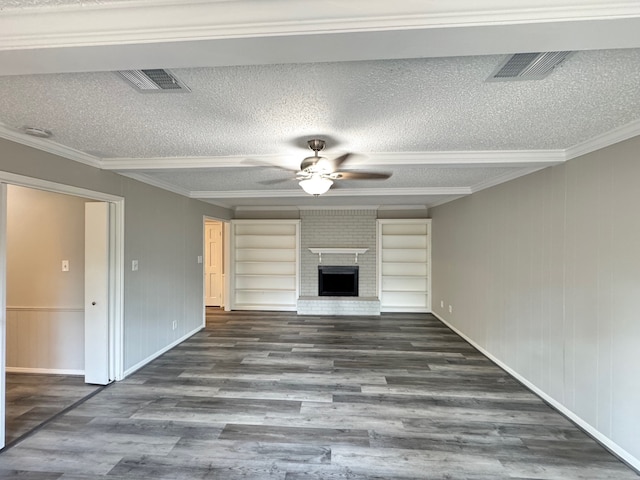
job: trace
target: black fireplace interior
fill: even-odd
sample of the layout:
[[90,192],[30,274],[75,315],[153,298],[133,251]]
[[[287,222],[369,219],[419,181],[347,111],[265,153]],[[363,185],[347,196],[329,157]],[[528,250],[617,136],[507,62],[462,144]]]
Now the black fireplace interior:
[[358,266],[323,266],[318,266],[319,292],[319,296],[358,296]]

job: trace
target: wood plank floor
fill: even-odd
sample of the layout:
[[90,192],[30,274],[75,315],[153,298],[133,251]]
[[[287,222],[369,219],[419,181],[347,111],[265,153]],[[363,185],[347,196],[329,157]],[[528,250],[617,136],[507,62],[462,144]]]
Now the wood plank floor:
[[12,442],[75,403],[98,389],[100,387],[84,384],[84,376],[62,375],[49,375],[22,373],[6,373],[6,382],[5,444]]
[[637,475],[568,421],[519,384],[429,314],[384,314],[380,317],[315,317],[284,313],[236,312],[208,315],[207,328],[124,381],[107,388],[14,447],[0,454],[0,478],[81,480],[98,479],[346,480],[487,479],[638,479]]

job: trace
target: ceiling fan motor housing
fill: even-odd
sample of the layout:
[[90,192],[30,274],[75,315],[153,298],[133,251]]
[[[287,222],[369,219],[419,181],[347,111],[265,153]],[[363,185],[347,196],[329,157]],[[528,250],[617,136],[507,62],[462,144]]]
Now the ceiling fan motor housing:
[[331,170],[331,166],[329,161],[326,157],[314,156],[305,158],[301,163],[299,170],[311,173],[329,173]]
[[332,169],[329,161],[327,158],[319,156],[318,152],[324,149],[325,145],[325,141],[320,139],[312,139],[307,142],[310,149],[314,151],[314,156],[305,158],[301,163],[300,167],[300,171],[306,174],[326,174],[331,173]]

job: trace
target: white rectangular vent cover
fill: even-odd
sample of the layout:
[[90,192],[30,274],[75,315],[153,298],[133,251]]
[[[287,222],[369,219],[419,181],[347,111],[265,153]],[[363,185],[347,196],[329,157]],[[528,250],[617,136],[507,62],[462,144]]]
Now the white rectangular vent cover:
[[521,53],[512,55],[506,58],[496,69],[487,80],[488,81],[538,80],[542,79],[549,75],[553,69],[567,58],[573,52],[565,51],[560,52],[549,52]]
[[135,70],[117,71],[120,75],[138,90],[142,92],[190,92],[190,89],[173,74],[167,70],[161,69],[146,69],[144,70]]

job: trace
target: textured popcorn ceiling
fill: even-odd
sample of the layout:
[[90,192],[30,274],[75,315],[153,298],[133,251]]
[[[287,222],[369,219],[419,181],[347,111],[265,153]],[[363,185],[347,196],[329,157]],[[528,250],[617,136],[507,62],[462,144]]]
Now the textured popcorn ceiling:
[[[0,77],[0,122],[12,130],[32,125],[53,131],[52,141],[104,159],[121,158],[148,159],[152,169],[156,158],[197,157],[294,158],[293,166],[311,152],[300,147],[306,138],[328,138],[327,157],[345,151],[362,153],[565,149],[640,118],[640,49],[577,52],[544,80],[524,82],[484,82],[504,56],[490,56],[180,69],[171,70],[191,89],[191,93],[141,94],[112,72]],[[287,172],[261,167],[200,171],[152,171],[146,176],[187,191],[298,189],[296,182],[262,186],[258,181],[287,177]],[[469,187],[514,173],[514,168],[471,168],[395,167],[391,165],[368,169],[393,172],[393,178],[384,182],[341,182],[347,188]]]
[[341,150],[361,152],[564,149],[640,117],[640,50],[578,52],[545,80],[525,82],[484,82],[502,57],[498,56],[208,68],[173,70],[191,89],[192,93],[140,94],[113,72],[0,77],[0,121],[10,127],[33,125],[54,131],[56,142],[103,157],[135,158],[280,154],[295,152],[291,144],[294,139],[319,135],[335,138]]

